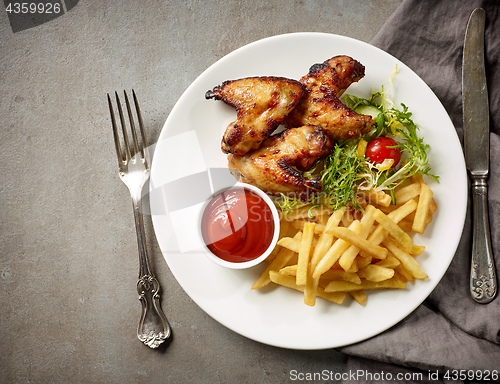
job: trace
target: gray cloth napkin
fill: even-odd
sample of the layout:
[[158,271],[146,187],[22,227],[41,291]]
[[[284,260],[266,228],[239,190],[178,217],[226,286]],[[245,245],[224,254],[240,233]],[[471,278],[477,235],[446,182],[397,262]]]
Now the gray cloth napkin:
[[[488,305],[477,304],[470,296],[468,288],[469,282],[471,239],[471,205],[469,197],[467,216],[461,241],[448,271],[428,299],[404,320],[387,331],[366,341],[339,349],[350,356],[347,365],[347,371],[393,372],[395,377],[397,372],[423,372],[423,379],[436,383],[436,371],[440,372],[440,380],[447,382],[462,382],[459,374],[452,377],[453,370],[500,370],[500,296]],[[485,9],[487,15],[485,41],[487,74],[490,109],[490,151],[489,210],[493,249],[496,259],[496,271],[500,272],[500,31],[500,1],[460,0],[405,0],[388,20],[373,40],[372,44],[390,53],[414,70],[431,88],[442,102],[453,121],[462,144],[463,136],[461,82],[463,44],[467,23],[471,13],[477,6]],[[383,382],[383,376],[365,378],[362,382]],[[360,377],[346,378],[345,383],[360,382]],[[480,378],[479,374],[466,377],[468,382],[473,382]]]

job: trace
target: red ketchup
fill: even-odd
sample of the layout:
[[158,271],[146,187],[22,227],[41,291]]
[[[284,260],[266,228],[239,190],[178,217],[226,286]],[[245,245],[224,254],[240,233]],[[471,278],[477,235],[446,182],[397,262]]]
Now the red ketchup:
[[272,212],[267,203],[256,193],[248,189],[237,187],[220,193],[211,199],[204,211],[201,225],[202,235],[206,245],[213,254],[224,260],[237,263],[250,261],[262,255],[267,249],[272,241],[275,228]]

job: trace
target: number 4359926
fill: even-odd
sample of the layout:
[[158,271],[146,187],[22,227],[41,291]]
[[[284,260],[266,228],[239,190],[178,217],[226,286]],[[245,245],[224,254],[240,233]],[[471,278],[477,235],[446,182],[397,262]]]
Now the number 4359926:
[[499,371],[495,370],[489,371],[491,370],[467,370],[463,369],[461,370],[447,370],[443,376],[445,380],[476,380],[493,381],[497,381],[499,378]]
[[6,7],[6,12],[10,14],[10,13],[19,14],[29,14],[27,13],[36,14],[50,14],[54,13],[57,14],[62,11],[60,3],[37,3],[33,2],[11,3],[9,2]]

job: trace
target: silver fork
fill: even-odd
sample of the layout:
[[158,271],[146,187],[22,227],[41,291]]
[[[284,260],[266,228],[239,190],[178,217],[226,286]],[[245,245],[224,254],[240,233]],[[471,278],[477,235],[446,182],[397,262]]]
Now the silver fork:
[[129,99],[126,92],[124,91],[125,102],[129,119],[129,126],[132,136],[132,142],[130,142],[121,103],[117,91],[115,95],[123,139],[124,150],[121,144],[113,106],[110,95],[107,95],[119,168],[119,175],[121,179],[129,189],[132,200],[137,236],[140,268],[137,289],[142,307],[142,313],[138,327],[137,334],[140,341],[154,349],[171,336],[171,330],[167,320],[160,306],[159,295],[160,286],[157,279],[151,271],[149,264],[141,205],[142,201],[142,189],[150,174],[150,170],[147,155],[147,144],[143,121],[135,92],[132,90],[141,140],[139,140]]

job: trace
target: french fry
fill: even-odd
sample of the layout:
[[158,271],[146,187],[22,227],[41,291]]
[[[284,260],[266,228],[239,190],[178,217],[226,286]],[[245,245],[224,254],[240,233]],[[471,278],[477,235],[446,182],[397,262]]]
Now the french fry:
[[401,262],[391,254],[388,254],[387,258],[376,263],[373,265],[377,265],[382,267],[395,269],[397,266],[401,265]]
[[[285,237],[279,240],[278,239],[277,245],[278,245],[291,251],[294,252],[298,253],[298,252],[300,248],[300,239],[299,241],[293,238],[289,237]],[[302,236],[302,232],[298,232],[301,234]]]
[[365,291],[361,290],[357,291],[350,291],[349,294],[358,304],[363,305],[364,305],[367,299],[367,295]]
[[375,205],[379,205],[384,207],[388,207],[391,203],[392,200],[390,195],[382,191],[374,192],[376,191],[371,190],[364,193],[368,196],[364,198],[369,202]]
[[[335,270],[331,269],[326,272],[320,276],[321,281],[325,286],[331,281],[335,280],[339,280],[346,281],[358,284],[362,283],[361,282],[361,278],[355,273],[350,273],[343,270]],[[282,268],[278,271],[281,275],[292,277],[296,277],[297,269],[297,265],[295,264],[293,265],[289,265]],[[399,261],[395,260],[399,263]],[[318,286],[317,284],[315,288]]]
[[291,265],[285,266],[278,271],[281,274],[285,276],[294,277],[296,277],[297,273],[297,264],[293,264],[295,265]]
[[417,256],[423,253],[425,249],[425,246],[421,246],[413,244],[410,253],[413,256]]
[[294,252],[283,247],[273,261],[269,264],[265,270],[254,283],[250,289],[259,289],[267,285],[271,282],[269,278],[269,272],[272,270],[277,270],[281,269],[294,254]]
[[356,264],[358,270],[364,268],[372,263],[373,259],[371,256],[366,256],[358,255],[355,260],[355,264]]
[[335,270],[331,269],[321,275],[320,279],[329,282],[333,280],[340,280],[354,283],[359,284],[361,283],[361,280],[359,276],[355,273],[350,273],[343,270]]
[[377,209],[374,214],[376,220],[384,229],[388,231],[402,248],[407,252],[411,251],[412,245],[412,240],[410,236],[405,232],[393,221],[386,215],[381,211]]
[[399,204],[397,205],[402,204],[411,199],[415,198],[420,194],[421,188],[420,183],[413,183],[409,185],[401,188],[396,191],[395,194],[396,203]]
[[407,285],[398,279],[392,278],[379,282],[373,282],[366,280],[362,280],[362,284],[356,284],[348,282],[342,281],[333,281],[328,284],[325,288],[325,292],[349,292],[358,290],[367,290],[390,289],[403,289]]
[[383,243],[392,254],[401,262],[403,266],[411,275],[417,279],[424,279],[428,277],[423,271],[421,267],[418,263],[415,258],[405,251],[399,247],[397,243],[390,238],[386,238]]
[[305,222],[304,229],[300,246],[298,254],[298,263],[296,279],[296,283],[301,286],[305,285],[307,280],[307,274],[311,253],[312,239],[313,241],[314,233],[315,223],[309,222]]
[[313,277],[313,273],[319,260],[324,256],[333,243],[333,235],[327,232],[330,229],[338,226],[347,208],[343,207],[332,214],[329,218],[325,225],[325,229],[319,238],[314,250],[308,270],[308,276],[304,293],[304,304],[314,307],[316,299],[316,293],[319,282],[319,277]]
[[[348,249],[351,243],[339,238],[333,244],[316,266],[313,273],[313,277],[316,278],[331,268],[340,257],[344,251]],[[361,223],[356,220],[349,227],[350,230],[358,234],[361,229]],[[331,227],[330,232],[336,228],[332,228]]]
[[412,227],[413,231],[419,233],[423,233],[426,225],[426,219],[429,214],[429,211],[432,199],[433,194],[431,189],[423,182],[419,185],[421,185],[421,191],[419,196],[418,205],[415,214],[415,216]]
[[390,279],[394,276],[394,269],[384,267],[373,264],[371,264],[360,270],[357,273],[360,278],[363,278],[369,281],[378,282]]
[[[365,209],[365,213],[360,221],[361,225],[359,237],[363,239],[366,239],[373,225],[374,221],[374,215],[375,207],[372,205],[367,205]],[[342,254],[339,260],[339,264],[345,271],[350,270],[353,262],[360,251],[360,248],[351,242],[352,245]]]
[[349,228],[339,227],[329,230],[336,238],[342,239],[361,250],[370,255],[378,259],[384,259],[387,255],[387,249],[384,248],[377,245],[374,245]]
[[331,246],[333,242],[334,237],[329,231],[330,229],[338,226],[346,210],[346,207],[343,207],[332,214],[325,225],[324,231],[320,236],[315,247],[313,255],[311,260],[311,264],[314,269],[319,261]]
[[[296,278],[282,275],[275,271],[270,271],[269,275],[272,282],[279,285],[283,286],[302,292],[304,291],[304,286],[300,286],[296,284]],[[322,287],[318,287],[317,292],[318,297],[320,297],[324,299],[338,304],[342,304],[345,299],[345,292],[338,292],[328,293],[324,291]]]
[[[400,207],[393,211],[386,216],[396,224],[415,210],[417,206],[417,202],[412,199],[407,202]],[[379,245],[386,238],[389,233],[382,225],[379,225],[370,235],[368,239],[372,244]]]
[[[359,268],[356,261],[355,263],[355,259],[351,264],[349,268],[345,270],[346,272],[351,273],[357,273],[359,269]],[[339,260],[340,262],[340,259]],[[339,265],[340,267],[340,264]]]
[[329,293],[325,292],[323,288],[319,287],[317,289],[317,296],[323,299],[334,303],[341,304],[344,302],[346,295],[344,292]]
[[417,207],[417,203],[415,199],[411,199],[391,212],[386,215],[390,218],[390,219],[396,223],[397,223],[409,215],[413,212],[414,212]]
[[433,197],[430,202],[429,208],[429,212],[430,214],[434,214],[437,210],[437,204]]
[[300,246],[303,232],[298,232],[293,238],[289,237],[285,237],[281,239],[277,242],[277,245],[282,246],[280,247],[286,248],[296,253],[298,253],[300,249]]
[[398,278],[402,281],[407,282],[413,282],[414,280],[414,278],[409,271],[406,270],[403,265],[400,265],[395,268],[394,267],[395,273],[395,277],[393,278]]
[[[269,277],[269,272],[273,270],[276,271],[282,269],[288,262],[296,253],[295,252],[285,248],[281,248],[277,255],[274,259],[267,267],[264,271],[254,283],[251,289],[259,289],[269,284],[271,281]],[[294,240],[300,240],[303,233],[297,233],[294,238]]]

